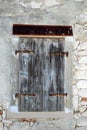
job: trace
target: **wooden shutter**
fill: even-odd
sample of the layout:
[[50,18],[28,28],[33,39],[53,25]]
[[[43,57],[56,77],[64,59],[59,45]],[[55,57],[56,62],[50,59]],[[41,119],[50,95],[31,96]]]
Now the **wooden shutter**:
[[64,54],[64,38],[54,39],[35,38],[20,38],[18,50],[20,50],[15,52],[18,53],[19,51],[19,69],[18,84],[19,88],[18,93],[16,96],[18,96],[19,111],[60,111],[64,110],[64,96],[67,94],[64,94],[64,63],[65,65],[64,55],[61,54]]

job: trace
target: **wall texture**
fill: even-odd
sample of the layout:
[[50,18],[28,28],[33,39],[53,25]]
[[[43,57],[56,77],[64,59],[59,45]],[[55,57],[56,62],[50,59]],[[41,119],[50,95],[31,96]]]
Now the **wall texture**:
[[[71,125],[69,121],[64,119],[62,120],[63,124],[63,125],[60,126],[60,119],[49,119],[36,122],[31,120],[27,122],[23,122],[15,119],[7,119],[7,109],[10,109],[10,105],[14,104],[14,102],[17,103],[13,95],[17,90],[17,70],[16,72],[18,64],[17,62],[18,56],[15,56],[15,49],[17,49],[18,45],[18,37],[14,36],[12,36],[12,25],[15,23],[39,24],[43,24],[64,25],[71,25],[73,28],[73,34],[74,32],[73,39],[74,37],[73,44],[73,49],[72,47],[73,53],[72,55],[73,59],[73,79],[71,88],[72,90],[72,100],[73,104],[72,106],[73,114],[72,129],[75,130],[86,130],[87,128],[87,0],[33,0],[4,0],[0,0],[0,58],[0,91],[0,123],[0,130],[47,130],[45,129],[52,130],[65,130],[66,126],[66,130],[70,130],[71,129]],[[11,99],[13,98],[14,100]]]

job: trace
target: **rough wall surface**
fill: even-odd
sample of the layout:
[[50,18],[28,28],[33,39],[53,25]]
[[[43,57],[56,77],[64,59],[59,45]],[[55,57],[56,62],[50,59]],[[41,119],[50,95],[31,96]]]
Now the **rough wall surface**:
[[[14,23],[43,24],[64,25],[72,25],[73,27],[74,36],[73,49],[73,80],[71,88],[73,97],[72,98],[73,103],[72,107],[73,111],[73,130],[86,130],[87,128],[87,0],[34,0],[14,0],[0,0],[0,58],[0,86],[1,84],[0,91],[0,115],[1,113],[0,120],[0,130],[15,130],[13,129],[20,130],[47,130],[45,129],[54,130],[64,130],[66,125],[66,130],[70,130],[71,128],[70,129],[71,124],[70,124],[65,121],[62,121],[66,124],[64,127],[57,125],[60,121],[57,119],[53,120],[53,119],[41,121],[37,122],[33,124],[33,121],[27,122],[21,122],[14,119],[13,120],[9,119],[6,119],[6,112],[12,103],[14,104],[11,99],[13,98],[13,92],[14,94],[17,90],[17,70],[17,59],[18,57],[14,53],[18,46],[18,37],[14,36],[12,36],[12,26]],[[16,100],[13,101],[16,102]],[[3,115],[2,113],[3,110]]]

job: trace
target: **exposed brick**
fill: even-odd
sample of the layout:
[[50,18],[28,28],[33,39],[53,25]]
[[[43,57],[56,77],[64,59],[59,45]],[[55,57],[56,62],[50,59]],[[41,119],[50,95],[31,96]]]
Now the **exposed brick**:
[[84,97],[80,100],[82,101],[86,101],[87,103],[87,97]]
[[3,113],[2,109],[1,111],[0,109],[0,115],[4,114]]
[[21,121],[24,122],[33,122],[34,123],[38,121],[36,119],[32,119],[22,118]]

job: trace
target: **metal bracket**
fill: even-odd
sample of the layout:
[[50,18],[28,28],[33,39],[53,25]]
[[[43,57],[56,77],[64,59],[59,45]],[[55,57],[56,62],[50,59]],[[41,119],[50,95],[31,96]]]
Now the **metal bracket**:
[[15,50],[15,54],[20,53],[29,53],[33,54],[34,52],[35,51],[25,50]]
[[15,98],[26,96],[37,96],[34,94],[22,94],[16,93],[15,96]]
[[67,58],[68,56],[68,52],[51,52],[48,54],[53,55],[66,55]]
[[63,93],[65,94],[49,94],[49,96],[59,96],[60,97],[67,96],[67,93]]

